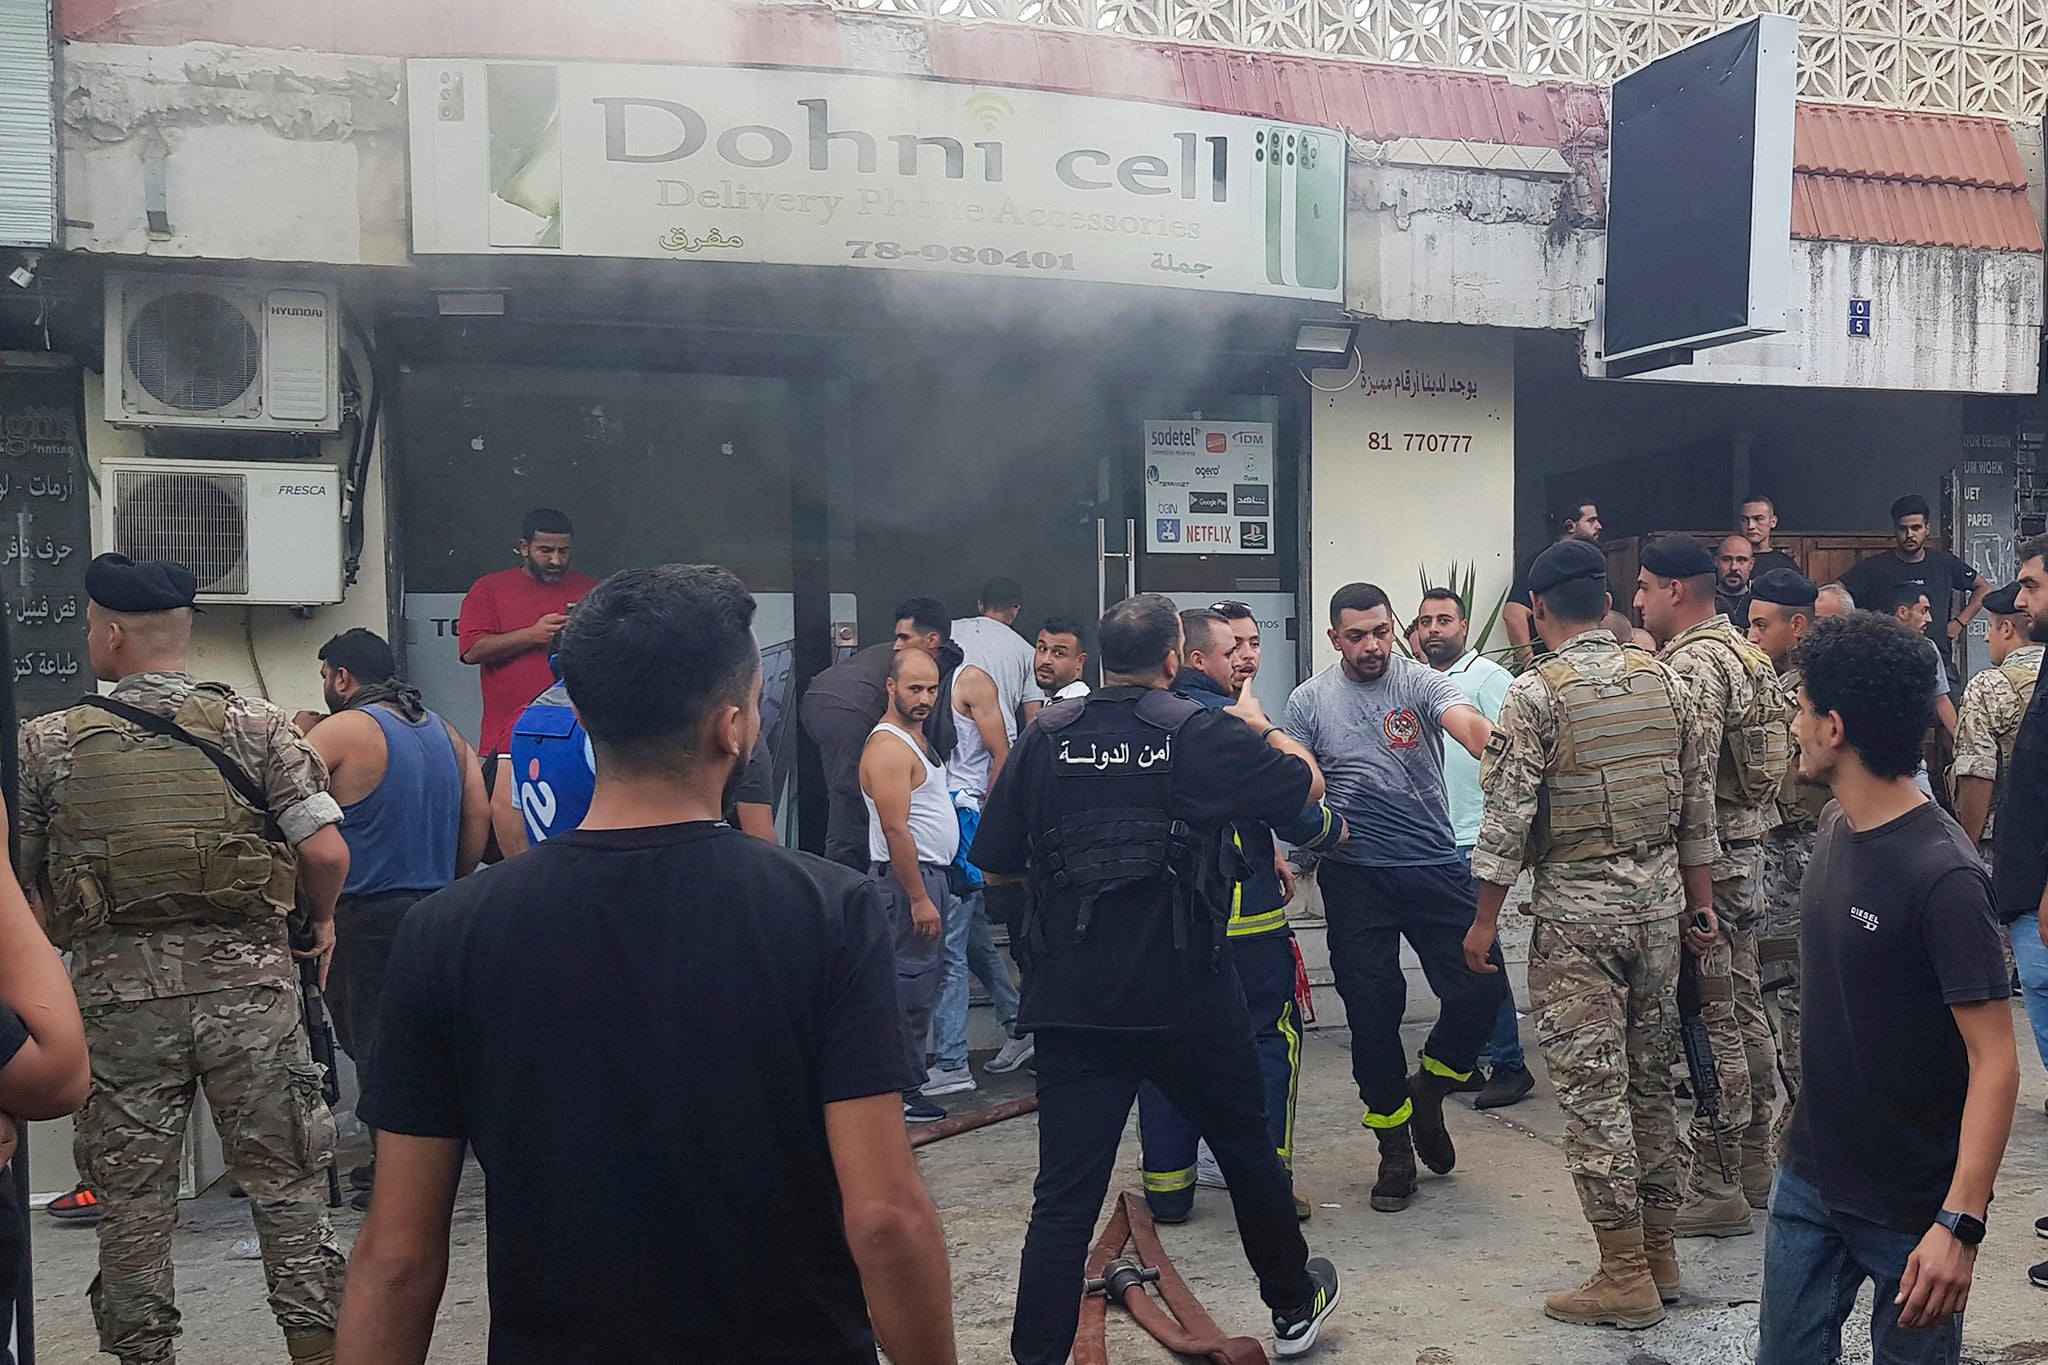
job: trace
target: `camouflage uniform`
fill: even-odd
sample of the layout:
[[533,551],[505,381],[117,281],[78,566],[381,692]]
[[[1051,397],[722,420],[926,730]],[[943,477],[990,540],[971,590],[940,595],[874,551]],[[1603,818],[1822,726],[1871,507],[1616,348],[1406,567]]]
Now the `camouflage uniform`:
[[2013,651],[1999,666],[1983,669],[1971,678],[1962,695],[1954,744],[1955,753],[1951,776],[1951,795],[1963,777],[1976,777],[1994,782],[1990,810],[1980,842],[1987,847],[1993,840],[1997,809],[2001,800],[2015,742],[2043,662],[2044,646],[2031,645]]
[[[1769,1145],[1771,1164],[1777,1165],[1784,1135],[1801,1084],[1801,984],[1799,904],[1804,874],[1814,848],[1819,814],[1831,798],[1827,787],[1801,781],[1798,776],[1798,747],[1794,739],[1792,759],[1778,803],[1778,823],[1769,836],[1764,849],[1765,914],[1757,929],[1758,962],[1766,991],[1766,1006],[1776,1012],[1778,1047],[1787,1093],[1771,1129]],[[1798,670],[1789,670],[1779,678],[1787,698],[1796,697],[1800,683]]]
[[[1677,740],[1668,754],[1652,754],[1640,774],[1607,765],[1609,809],[1647,795],[1664,804],[1642,823],[1656,828],[1626,851],[1587,857],[1585,848],[1563,848],[1555,795],[1567,728],[1564,696],[1535,669],[1512,683],[1482,766],[1484,809],[1472,870],[1482,881],[1511,886],[1525,863],[1534,869],[1529,984],[1540,1042],[1566,1121],[1566,1159],[1588,1221],[1599,1231],[1635,1225],[1646,1207],[1676,1211],[1683,1175],[1668,1065],[1679,1048],[1675,998],[1684,910],[1679,867],[1707,864],[1715,855],[1711,788],[1704,759],[1705,729],[1670,671],[1600,629],[1569,640],[1553,657],[1605,694],[1633,667],[1654,682],[1641,705]],[[1613,837],[1612,820],[1603,828],[1579,827],[1578,844]]]
[[[214,801],[256,830],[263,827],[197,750],[82,706],[29,721],[21,730],[21,864],[43,886],[53,941],[67,950],[92,1060],[92,1087],[77,1121],[75,1152],[81,1175],[101,1196],[100,1271],[89,1292],[103,1350],[133,1364],[171,1362],[179,1330],[171,1261],[183,1140],[196,1087],[203,1086],[222,1138],[228,1170],[250,1197],[274,1313],[295,1356],[330,1349],[346,1267],[325,1210],[324,1172],[333,1160],[336,1133],[300,1023],[299,991],[285,923],[296,860],[262,835],[225,835],[181,813]],[[177,673],[155,672],[128,677],[110,695],[206,736],[199,720],[218,722],[219,745],[265,792],[282,839],[293,846],[341,818],[320,760],[277,707]],[[203,871],[206,890],[124,900],[117,870],[161,854],[168,845]],[[78,823],[116,836],[73,840]],[[124,847],[120,834],[144,836]]]
[[[1722,1088],[1719,1128],[1726,1147],[1742,1146],[1744,1168],[1767,1166],[1772,1107],[1776,1098],[1775,1049],[1763,1003],[1756,934],[1764,912],[1763,858],[1766,836],[1777,821],[1775,797],[1751,803],[1729,794],[1730,749],[1737,724],[1773,698],[1759,699],[1757,687],[1727,638],[1734,630],[1726,615],[1718,615],[1667,643],[1660,656],[1684,682],[1710,739],[1704,755],[1708,778],[1715,790],[1715,820],[1721,855],[1713,862],[1714,910],[1723,930],[1701,962],[1702,1016],[1713,1048]],[[1697,1170],[1699,1152],[1713,1148],[1713,1124],[1695,1115],[1688,1145]],[[1780,717],[1781,740],[1789,746],[1789,725]]]

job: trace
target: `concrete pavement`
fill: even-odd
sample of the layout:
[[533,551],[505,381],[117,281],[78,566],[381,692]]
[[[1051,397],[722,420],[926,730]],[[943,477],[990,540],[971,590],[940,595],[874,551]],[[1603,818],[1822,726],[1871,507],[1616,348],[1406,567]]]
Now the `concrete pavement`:
[[[1542,1318],[1542,1295],[1580,1282],[1598,1258],[1561,1161],[1562,1119],[1545,1080],[1522,1105],[1485,1115],[1459,1107],[1450,1120],[1461,1162],[1452,1177],[1425,1177],[1417,1200],[1404,1214],[1374,1214],[1366,1202],[1378,1158],[1349,1079],[1348,1034],[1336,1028],[1306,1038],[1298,1130],[1297,1186],[1317,1207],[1308,1231],[1312,1249],[1333,1259],[1344,1278],[1344,1300],[1315,1359],[1400,1365],[1740,1365],[1755,1318],[1762,1233],[1743,1238],[1681,1242],[1687,1297],[1662,1326],[1640,1333],[1572,1328]],[[920,1158],[949,1239],[963,1363],[993,1365],[1005,1360],[1014,1281],[1035,1164],[1036,1121],[1027,1117],[933,1145]],[[2023,1047],[2023,1091],[1966,1325],[1965,1359],[1985,1365],[2048,1361],[2048,1296],[2026,1283],[2025,1268],[2048,1254],[2031,1223],[2048,1211],[2048,1085],[2030,1048]],[[187,1205],[176,1248],[185,1365],[247,1365],[285,1358],[265,1304],[260,1263],[227,1258],[230,1244],[250,1233],[246,1206],[216,1193]],[[1226,1330],[1264,1337],[1269,1325],[1240,1253],[1225,1193],[1204,1190],[1188,1225],[1161,1229],[1163,1242],[1196,1293]],[[38,1220],[35,1247],[39,1331],[44,1365],[95,1360],[84,1290],[93,1273],[93,1233]],[[457,1210],[452,1271],[431,1359],[456,1365],[482,1365],[487,1328],[482,1178],[472,1166]],[[1111,1357],[1121,1365],[1172,1361],[1119,1313],[1112,1313]],[[1139,1188],[1136,1139],[1129,1133],[1112,1189]],[[1003,1099],[1029,1083],[1001,1077],[956,1108]],[[1868,1360],[1868,1346],[1852,1323],[1847,1361]],[[352,1239],[361,1216],[338,1214],[345,1239]]]

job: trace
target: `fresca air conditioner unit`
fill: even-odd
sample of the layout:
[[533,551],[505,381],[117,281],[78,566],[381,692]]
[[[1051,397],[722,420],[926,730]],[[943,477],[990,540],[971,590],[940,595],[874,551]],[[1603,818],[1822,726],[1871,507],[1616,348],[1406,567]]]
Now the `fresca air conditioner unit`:
[[106,461],[102,467],[100,547],[140,560],[172,560],[186,565],[196,575],[201,604],[313,606],[342,601],[341,471],[329,465],[202,462],[151,459]]
[[254,431],[334,432],[339,428],[338,369],[338,301],[333,289],[188,276],[118,273],[109,275],[105,293],[105,419],[114,424],[210,427]]

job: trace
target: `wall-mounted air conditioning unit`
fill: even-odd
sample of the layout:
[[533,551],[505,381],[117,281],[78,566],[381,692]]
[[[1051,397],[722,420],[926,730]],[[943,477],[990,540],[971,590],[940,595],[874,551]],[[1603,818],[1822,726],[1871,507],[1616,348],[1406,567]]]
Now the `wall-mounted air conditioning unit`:
[[106,461],[101,467],[101,521],[98,547],[141,560],[172,560],[186,565],[197,576],[201,604],[312,606],[342,601],[341,475],[338,468],[322,464],[226,463],[151,459]]
[[105,293],[105,416],[111,424],[199,426],[247,430],[317,432],[338,431],[338,301],[334,289],[203,277],[114,272],[108,276]]

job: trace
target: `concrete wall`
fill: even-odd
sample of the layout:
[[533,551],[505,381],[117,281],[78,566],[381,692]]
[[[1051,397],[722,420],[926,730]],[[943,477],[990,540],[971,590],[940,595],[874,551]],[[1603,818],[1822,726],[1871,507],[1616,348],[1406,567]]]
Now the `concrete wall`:
[[[2037,386],[2043,315],[2043,257],[2034,254],[1816,241],[1794,241],[1787,331],[1783,335],[1699,351],[1693,363],[1662,370],[1642,381],[1990,393],[2032,393]],[[1852,298],[1871,302],[1871,336],[1851,336],[1847,321]],[[1599,374],[1599,319],[1586,333],[1587,373]]]
[[[189,668],[196,676],[222,681],[247,694],[267,697],[289,710],[322,708],[317,649],[335,634],[355,626],[389,636],[389,583],[384,556],[386,519],[385,461],[381,440],[370,465],[365,508],[365,548],[358,581],[341,604],[298,612],[283,607],[209,607],[197,620]],[[89,371],[85,375],[86,455],[96,474],[107,458],[138,458],[144,453],[141,431],[112,426],[103,421],[102,377]],[[339,465],[345,456],[339,440],[323,443],[322,462]],[[110,548],[100,542],[100,504],[95,493],[92,508],[95,554]]]
[[[1517,420],[1512,335],[1501,331],[1406,324],[1367,324],[1360,334],[1358,375],[1340,390],[1313,395],[1308,608],[1302,631],[1311,638],[1310,662],[1317,670],[1334,660],[1324,636],[1329,594],[1348,581],[1370,581],[1384,588],[1404,621],[1420,599],[1419,570],[1427,566],[1433,579],[1444,578],[1453,562],[1478,564],[1474,612],[1483,618],[1512,577]],[[1339,372],[1322,372],[1313,381],[1328,390],[1345,378]]]

